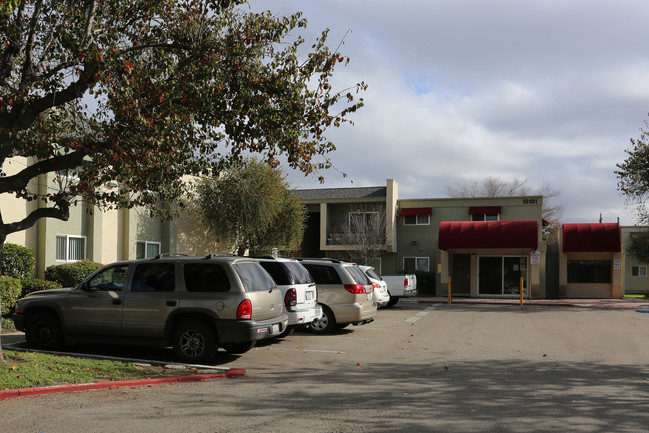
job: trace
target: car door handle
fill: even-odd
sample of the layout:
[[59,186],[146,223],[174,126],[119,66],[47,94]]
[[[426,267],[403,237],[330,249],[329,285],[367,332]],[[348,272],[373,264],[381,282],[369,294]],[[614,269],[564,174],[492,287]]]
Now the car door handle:
[[120,299],[114,299],[112,302],[112,304],[116,305],[120,305],[122,304],[122,300]]
[[166,301],[166,305],[172,307],[177,305],[177,301],[169,300],[170,301]]

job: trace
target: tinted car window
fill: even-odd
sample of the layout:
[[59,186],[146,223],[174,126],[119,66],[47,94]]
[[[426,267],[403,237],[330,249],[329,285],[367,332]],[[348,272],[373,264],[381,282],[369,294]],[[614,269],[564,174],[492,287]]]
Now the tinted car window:
[[374,279],[377,280],[381,280],[380,276],[372,269],[367,269],[365,272],[369,277]]
[[88,283],[88,287],[92,290],[109,291],[121,291],[125,281],[126,273],[128,269],[128,265],[120,265],[118,266],[111,267],[102,271],[91,279]]
[[223,293],[230,291],[230,282],[225,270],[221,265],[213,263],[190,263],[183,266],[184,281],[186,290],[190,292],[219,292]]
[[175,265],[172,263],[147,263],[137,265],[133,278],[132,291],[145,291],[168,292],[174,291],[175,287]]
[[367,277],[360,269],[355,266],[346,266],[345,268],[352,277],[356,284],[363,285],[371,284],[370,283]]
[[268,273],[257,263],[241,263],[233,265],[233,266],[240,278],[246,292],[263,291],[269,291],[276,286],[276,284]]
[[260,264],[271,276],[275,282],[279,285],[288,285],[292,284],[288,273],[286,268],[281,263],[275,262],[260,262]]
[[306,268],[301,264],[297,262],[286,262],[284,264],[289,274],[292,284],[308,284],[314,282],[310,274]]
[[334,267],[330,266],[314,264],[305,264],[304,265],[312,276],[314,281],[318,284],[342,284],[340,277]]

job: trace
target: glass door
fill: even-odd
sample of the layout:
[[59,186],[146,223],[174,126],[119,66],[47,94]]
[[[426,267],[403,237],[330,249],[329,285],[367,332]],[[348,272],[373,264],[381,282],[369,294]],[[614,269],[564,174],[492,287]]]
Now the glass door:
[[522,256],[512,257],[488,256],[481,256],[479,259],[479,284],[478,291],[479,295],[520,295],[520,279],[523,278],[524,295],[526,295],[527,279],[527,257]]

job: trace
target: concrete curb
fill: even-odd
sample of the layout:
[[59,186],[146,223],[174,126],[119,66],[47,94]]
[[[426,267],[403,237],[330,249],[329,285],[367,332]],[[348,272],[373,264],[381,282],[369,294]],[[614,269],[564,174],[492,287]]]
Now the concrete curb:
[[0,391],[0,400],[12,398],[67,392],[73,392],[102,389],[110,389],[124,387],[143,386],[173,383],[178,383],[193,382],[225,378],[237,378],[247,375],[246,369],[230,369],[223,373],[201,374],[143,379],[101,382],[93,383],[60,385]]

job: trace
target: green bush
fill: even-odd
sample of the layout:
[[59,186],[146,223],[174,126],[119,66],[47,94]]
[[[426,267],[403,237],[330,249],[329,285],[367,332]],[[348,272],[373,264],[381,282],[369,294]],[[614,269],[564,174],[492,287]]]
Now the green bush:
[[32,275],[35,264],[34,254],[31,249],[18,245],[9,243],[5,243],[2,248],[2,263],[3,267],[2,271],[2,275],[20,279],[31,277]]
[[419,295],[428,295],[435,296],[436,290],[436,273],[432,272],[415,272],[417,280],[417,291]]
[[86,260],[76,262],[49,266],[45,271],[45,276],[46,280],[57,282],[63,287],[75,287],[79,284],[86,278],[97,270],[101,268],[103,264]]
[[2,309],[1,310],[2,316],[10,315],[13,311],[14,306],[17,300],[21,298],[22,288],[21,280],[7,276],[0,276],[0,296]]
[[47,290],[54,289],[62,287],[60,283],[53,281],[48,281],[39,279],[25,278],[22,281],[22,298],[30,293],[43,290]]

